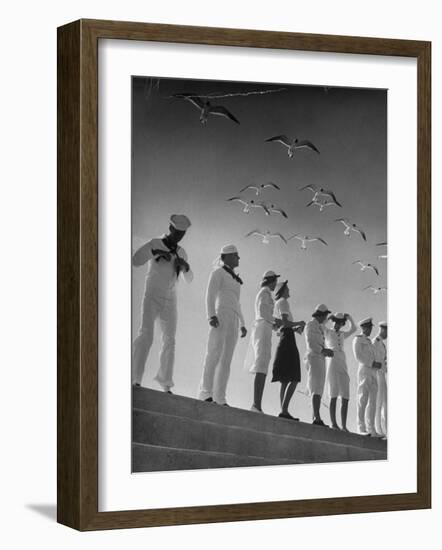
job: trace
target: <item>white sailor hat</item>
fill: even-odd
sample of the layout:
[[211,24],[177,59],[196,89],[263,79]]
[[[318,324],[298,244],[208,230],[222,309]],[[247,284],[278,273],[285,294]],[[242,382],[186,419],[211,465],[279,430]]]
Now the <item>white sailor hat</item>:
[[340,312],[333,313],[335,314],[330,315],[330,319],[334,322],[339,321],[346,321],[346,319],[344,313]]
[[365,325],[373,325],[373,321],[372,317],[368,317],[359,321],[358,325],[361,327]]
[[262,278],[263,280],[268,279],[276,278],[280,277],[280,275],[275,273],[275,272],[271,270],[267,270],[263,275]]
[[231,244],[229,244],[223,246],[220,251],[220,254],[227,254],[238,253],[238,251],[235,245]]
[[318,304],[315,308],[313,315],[320,314],[326,314],[331,313],[331,312],[325,304]]
[[180,214],[173,214],[170,218],[170,224],[175,228],[180,231],[186,231],[191,225],[191,223],[188,217],[184,215]]
[[388,324],[387,326],[387,321],[382,321],[378,323],[379,328],[380,327],[384,327],[387,328]]

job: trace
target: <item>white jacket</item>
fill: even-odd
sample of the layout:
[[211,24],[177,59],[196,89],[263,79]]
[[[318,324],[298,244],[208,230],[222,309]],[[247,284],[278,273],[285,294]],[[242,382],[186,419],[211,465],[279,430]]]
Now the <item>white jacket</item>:
[[369,337],[362,334],[358,334],[353,341],[353,349],[354,355],[359,364],[360,367],[372,367],[374,361],[376,361],[375,352],[374,347]]
[[218,314],[218,312],[224,309],[233,310],[238,316],[241,326],[245,325],[240,303],[240,294],[241,284],[237,281],[222,267],[219,267],[211,273],[208,284],[206,295],[206,303],[207,315],[209,319]]
[[381,367],[380,371],[385,373],[387,370],[387,352],[385,342],[380,336],[376,336],[372,341],[374,347],[375,357],[377,362],[381,363],[382,367]]

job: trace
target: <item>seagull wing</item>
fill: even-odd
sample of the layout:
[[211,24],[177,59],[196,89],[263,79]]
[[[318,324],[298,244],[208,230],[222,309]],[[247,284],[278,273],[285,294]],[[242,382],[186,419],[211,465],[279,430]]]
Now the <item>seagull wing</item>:
[[376,246],[387,246],[387,242],[379,242],[381,243],[376,243]]
[[314,204],[318,204],[317,201],[311,200],[313,201],[311,201],[305,206],[308,207],[309,207]]
[[272,212],[275,212],[281,214],[284,218],[288,218],[287,214],[280,208],[274,208],[273,207]]
[[198,96],[196,94],[188,93],[177,93],[179,94],[174,94],[173,97],[186,100],[193,104],[196,108],[203,109],[204,107],[204,103],[202,99]]
[[239,191],[241,193],[247,190],[248,189],[253,189],[257,191],[258,191],[258,188],[256,186],[250,185],[248,185],[244,187]]
[[328,243],[323,239],[319,237],[317,237],[311,240],[315,240],[319,241],[325,245],[328,246]]
[[271,187],[277,190],[280,190],[280,187],[276,184],[272,182],[268,182],[270,183],[263,184],[262,183],[261,188],[266,188]]
[[266,236],[257,229],[255,230],[253,230],[246,234],[245,237],[248,237],[254,235],[258,235],[263,237]]
[[323,190],[321,194],[327,196],[328,196],[333,200],[335,204],[341,207],[343,206],[338,202],[334,193],[332,190]]
[[320,152],[317,148],[311,141],[305,140],[299,140],[296,142],[295,149],[302,148],[307,148],[319,154],[320,154]]
[[350,220],[347,218],[339,218],[334,220],[335,222],[339,222],[343,223],[346,227],[350,227]]
[[318,191],[318,187],[317,186],[313,184],[308,184],[310,185],[307,185],[298,189],[299,190],[303,190],[308,189],[313,192],[316,193]]
[[375,287],[374,287],[371,285],[368,286],[362,289],[364,291],[369,289],[372,290],[376,290]]
[[360,234],[364,241],[366,241],[366,235],[364,231],[360,228],[358,226],[354,226],[354,231],[358,232]]
[[286,245],[287,243],[287,239],[280,233],[272,233],[268,236],[273,237],[277,237],[281,238],[284,242]]
[[245,205],[248,203],[245,201],[240,197],[233,197],[225,200],[228,201],[237,201]]
[[352,265],[357,264],[363,265],[363,262],[361,260],[355,260],[357,261],[353,261],[352,264]]
[[222,116],[227,118],[238,124],[240,124],[239,120],[227,109],[223,106],[211,106],[209,110],[210,113],[216,115]]
[[374,270],[377,275],[379,276],[379,271],[377,267],[371,264],[369,264],[369,267]]
[[290,139],[285,135],[276,135],[278,136],[274,136],[265,140],[267,142],[272,142],[274,141],[279,142],[285,146],[288,147],[292,146],[291,145]]
[[296,238],[300,240],[302,240],[302,238],[298,235],[300,234],[295,234],[293,235],[292,235],[286,239],[288,241],[294,238]]

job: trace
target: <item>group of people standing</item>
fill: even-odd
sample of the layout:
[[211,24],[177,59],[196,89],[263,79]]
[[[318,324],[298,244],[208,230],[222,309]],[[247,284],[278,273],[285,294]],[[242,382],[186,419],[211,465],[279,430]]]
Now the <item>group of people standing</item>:
[[[304,333],[306,346],[305,363],[307,374],[307,388],[312,400],[312,424],[326,426],[321,417],[321,400],[326,386],[330,399],[331,428],[347,431],[347,418],[350,395],[350,383],[343,342],[357,330],[356,324],[348,313],[332,313],[325,304],[316,305],[309,322],[294,320],[289,303],[290,292],[288,281],[278,282],[280,275],[269,269],[264,273],[255,302],[255,317],[251,337],[253,360],[249,370],[254,376],[254,396],[251,411],[262,413],[262,400],[272,355],[272,334],[279,336],[272,367],[272,382],[280,382],[280,418],[299,421],[289,413],[289,405],[301,377],[301,363],[295,335]],[[162,332],[162,345],[160,353],[160,366],[155,379],[166,392],[172,393],[177,317],[176,284],[181,275],[188,283],[194,278],[184,249],[178,245],[192,223],[185,215],[174,215],[170,217],[169,234],[149,241],[134,253],[133,266],[148,265],[140,328],[139,333],[133,344],[132,379],[134,385],[140,385],[149,351],[153,341],[154,323],[158,318]],[[239,336],[243,338],[248,335],[240,303],[240,293],[243,282],[235,270],[239,266],[240,256],[235,245],[229,244],[221,249],[207,286],[206,303],[209,333],[198,394],[198,399],[227,406],[226,393],[234,350]],[[363,435],[387,436],[386,348],[387,323],[379,323],[380,332],[372,342],[369,337],[373,328],[372,317],[359,321],[361,332],[353,340],[353,351],[358,364],[358,429]],[[341,427],[336,420],[337,398],[341,400]]]

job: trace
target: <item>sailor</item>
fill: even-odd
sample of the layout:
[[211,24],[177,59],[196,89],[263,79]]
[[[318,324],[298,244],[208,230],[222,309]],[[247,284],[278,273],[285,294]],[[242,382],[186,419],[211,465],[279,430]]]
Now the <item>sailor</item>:
[[375,425],[376,431],[380,434],[385,437],[387,436],[387,351],[385,342],[388,336],[387,331],[388,331],[387,322],[383,321],[378,324],[379,332],[372,342],[374,346],[376,361],[380,363],[381,367],[377,372],[377,377],[378,387],[376,404]]
[[359,432],[364,435],[379,437],[375,429],[375,422],[376,402],[378,385],[377,380],[377,371],[381,365],[376,360],[374,347],[369,337],[372,331],[373,325],[372,317],[362,319],[359,323],[362,332],[356,336],[353,341],[353,349],[354,355],[359,364],[358,371],[358,393],[357,397],[358,401],[357,405],[358,425]]
[[175,214],[170,217],[169,233],[160,237],[152,239],[136,251],[132,259],[133,266],[138,267],[147,263],[147,269],[144,298],[142,306],[142,317],[138,335],[133,343],[132,372],[132,383],[137,386],[141,385],[148,355],[153,341],[155,321],[158,319],[162,333],[162,340],[160,354],[160,366],[155,378],[163,390],[170,393],[173,386],[173,373],[175,353],[175,340],[177,321],[177,307],[176,284],[181,276],[188,282],[192,282],[193,274],[187,260],[187,255],[184,249],[178,245],[183,238],[191,223],[187,216]]
[[320,416],[320,410],[321,400],[324,388],[326,371],[325,362],[325,357],[333,357],[333,351],[325,347],[324,328],[324,323],[331,312],[325,304],[318,304],[312,315],[313,319],[306,324],[305,331],[306,348],[305,363],[308,376],[307,383],[307,391],[312,396],[313,424],[323,426],[325,425]]
[[251,339],[251,343],[254,359],[249,372],[255,375],[254,384],[254,400],[251,410],[262,413],[262,399],[269,363],[271,358],[272,332],[277,326],[276,320],[273,316],[274,302],[272,293],[275,289],[279,275],[271,270],[267,270],[263,275],[260,289],[255,300],[255,320],[252,331]]
[[[352,335],[356,330],[356,325],[350,314],[346,313],[337,312],[329,317],[329,321],[333,322],[333,328],[325,327],[325,341],[326,347],[332,350],[335,355],[327,359],[327,384],[330,401],[330,416],[333,429],[340,429],[336,420],[336,410],[337,398],[341,397],[341,422],[343,431],[348,431],[346,426],[348,410],[348,405],[350,396],[349,385],[350,380],[348,372],[344,347],[344,341]],[[343,330],[348,321],[351,324],[347,330]]]
[[240,304],[240,290],[243,282],[234,270],[239,264],[240,257],[236,247],[231,244],[225,246],[221,249],[217,267],[212,272],[209,279],[206,295],[206,304],[209,326],[210,326],[206,353],[198,395],[199,399],[211,402],[213,401],[221,405],[227,405],[226,398],[226,390],[230,372],[230,367],[238,336],[238,328],[240,327],[242,339],[247,333]]

